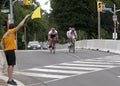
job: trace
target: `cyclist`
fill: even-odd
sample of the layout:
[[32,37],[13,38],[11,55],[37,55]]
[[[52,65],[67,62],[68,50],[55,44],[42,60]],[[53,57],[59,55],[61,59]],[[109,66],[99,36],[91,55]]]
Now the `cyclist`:
[[77,34],[75,28],[74,27],[70,27],[69,30],[68,32],[67,30],[67,36],[69,43],[69,47],[71,44],[70,43],[74,41],[72,40],[77,38]]
[[54,27],[52,27],[50,31],[48,33],[48,38],[49,48],[52,48],[52,42],[55,42],[56,43],[58,39],[58,34],[57,29],[56,31]]

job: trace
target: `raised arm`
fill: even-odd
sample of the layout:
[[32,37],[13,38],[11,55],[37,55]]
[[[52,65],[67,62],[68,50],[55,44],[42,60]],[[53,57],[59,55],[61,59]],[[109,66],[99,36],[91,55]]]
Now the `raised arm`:
[[18,31],[24,24],[26,20],[30,15],[28,15],[30,14],[26,15],[22,21],[15,27],[16,31]]

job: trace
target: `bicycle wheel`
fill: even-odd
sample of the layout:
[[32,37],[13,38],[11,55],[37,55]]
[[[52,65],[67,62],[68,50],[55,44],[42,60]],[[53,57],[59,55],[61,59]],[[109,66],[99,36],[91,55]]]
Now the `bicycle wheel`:
[[75,53],[75,46],[73,44],[73,53]]
[[53,43],[53,54],[55,54],[55,43]]
[[52,42],[52,53],[55,54],[55,42]]
[[71,52],[72,48],[72,43],[69,43],[68,48],[69,54]]
[[49,49],[50,53],[52,53],[52,45]]
[[75,49],[76,41],[74,38],[73,47],[73,53],[75,53]]
[[68,46],[69,54],[71,50],[70,51],[70,46]]
[[53,40],[51,43],[51,47],[49,49],[51,54],[53,51]]

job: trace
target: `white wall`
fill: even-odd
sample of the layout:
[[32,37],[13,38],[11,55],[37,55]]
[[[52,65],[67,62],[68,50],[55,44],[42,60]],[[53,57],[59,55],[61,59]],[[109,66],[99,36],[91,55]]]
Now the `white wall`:
[[77,41],[76,44],[76,48],[80,48],[91,49],[98,49],[102,51],[108,51],[116,53],[119,53],[120,55],[120,40],[105,40],[95,39],[93,40],[85,40]]
[[3,73],[4,69],[3,66],[4,68],[5,63],[5,59],[6,59],[4,55],[4,53],[1,49],[0,51],[0,74]]

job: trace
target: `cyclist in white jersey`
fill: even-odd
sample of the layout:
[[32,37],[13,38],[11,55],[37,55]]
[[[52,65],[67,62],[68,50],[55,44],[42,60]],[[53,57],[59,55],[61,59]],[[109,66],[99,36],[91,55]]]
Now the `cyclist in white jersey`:
[[55,43],[56,43],[58,39],[58,34],[57,29],[56,31],[54,27],[53,26],[49,32],[48,31],[48,36],[49,48],[51,48],[51,44],[53,40]]
[[[69,32],[68,30],[66,34],[69,42],[70,43],[72,40],[73,39],[77,38],[77,34],[75,28],[74,27],[70,27],[69,30]],[[71,44],[69,44],[69,45],[70,45]]]

